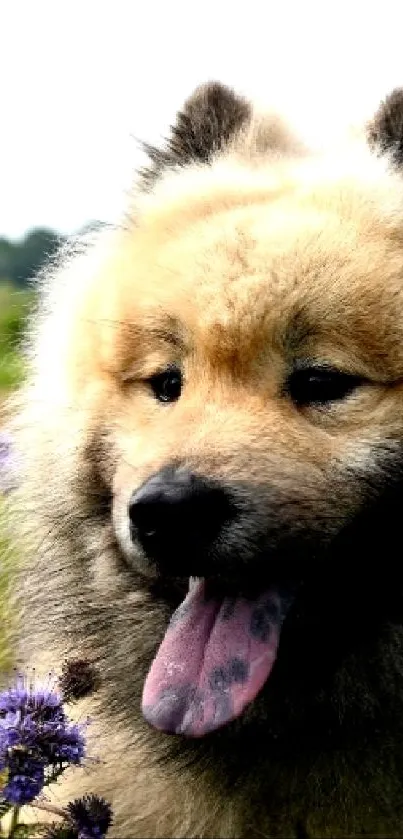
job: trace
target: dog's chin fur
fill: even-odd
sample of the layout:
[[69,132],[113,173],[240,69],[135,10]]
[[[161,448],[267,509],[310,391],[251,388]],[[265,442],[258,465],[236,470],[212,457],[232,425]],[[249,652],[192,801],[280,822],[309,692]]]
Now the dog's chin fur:
[[[58,802],[93,791],[110,799],[114,812],[113,837],[307,837],[401,836],[403,811],[403,568],[399,560],[403,474],[402,320],[401,310],[403,187],[399,170],[402,140],[396,110],[403,101],[397,92],[383,104],[368,130],[370,153],[364,137],[353,150],[332,151],[326,159],[312,157],[277,118],[257,118],[248,103],[219,85],[208,85],[189,99],[164,150],[148,149],[151,163],[142,173],[124,230],[104,230],[66,254],[41,277],[41,299],[28,342],[28,379],[14,403],[13,431],[19,456],[20,486],[10,497],[10,513],[24,560],[18,588],[20,662],[44,670],[59,669],[65,657],[85,657],[97,664],[102,684],[93,697],[76,706],[78,716],[91,715],[88,752],[101,762],[66,775],[55,794]],[[225,568],[213,584],[243,591],[274,581],[295,588],[295,599],[283,626],[276,666],[260,694],[240,718],[199,741],[163,735],[148,727],[139,713],[143,682],[173,611],[185,596],[186,581],[151,573],[123,542],[113,512],[126,509],[129,493],[174,454],[199,472],[242,486],[244,525],[226,541]],[[294,335],[275,335],[269,375],[281,375],[280,353],[295,357],[297,342],[311,341],[311,325],[301,322],[301,310],[330,294],[324,344],[339,347],[343,364],[362,365],[373,386],[334,411],[297,414],[268,378],[263,398],[259,389],[267,364],[251,311],[270,330],[267,318],[278,315],[280,333],[290,298]],[[168,407],[163,419],[141,383],[154,369],[132,374],[140,359],[124,356],[148,345],[147,329],[157,331],[147,307],[166,313],[175,302],[175,315],[206,331],[198,339],[211,355],[196,376],[201,393],[191,394],[183,420]],[[286,289],[260,309],[267,288],[265,253],[261,269],[260,213],[277,200],[279,240],[272,236],[267,256],[285,253],[272,271],[273,288]],[[191,272],[198,273],[198,240],[215,261],[212,277],[206,264],[202,281],[186,287]],[[288,210],[293,182],[298,185],[295,217]],[[248,250],[249,216],[254,213],[254,241]],[[236,229],[232,251],[225,254],[227,232]],[[306,207],[307,227],[298,227],[301,207]],[[127,366],[138,390],[127,391]],[[161,349],[150,351],[154,365],[161,365]],[[331,232],[316,223],[325,211]],[[209,369],[226,370],[220,385]],[[341,334],[346,316],[352,320],[346,337]],[[352,241],[343,242],[343,224]],[[172,276],[172,298],[166,278]]]

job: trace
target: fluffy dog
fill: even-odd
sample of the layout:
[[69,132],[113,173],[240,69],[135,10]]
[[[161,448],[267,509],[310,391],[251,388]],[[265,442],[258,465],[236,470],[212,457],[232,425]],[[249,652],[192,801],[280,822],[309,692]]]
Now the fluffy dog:
[[[321,154],[307,150],[278,118],[257,115],[247,102],[219,83],[198,88],[179,115],[164,148],[147,148],[150,164],[140,174],[126,219],[62,256],[41,278],[41,300],[28,342],[29,376],[21,393],[15,435],[21,461],[21,484],[14,501],[26,562],[21,579],[21,660],[58,668],[66,656],[79,654],[97,664],[102,685],[91,702],[93,740],[89,752],[101,760],[90,772],[74,773],[76,792],[95,791],[111,800],[115,815],[114,837],[203,837],[402,836],[403,809],[403,573],[400,559],[403,463],[403,94],[397,90],[380,108],[364,136]],[[73,794],[67,780],[57,798]]]

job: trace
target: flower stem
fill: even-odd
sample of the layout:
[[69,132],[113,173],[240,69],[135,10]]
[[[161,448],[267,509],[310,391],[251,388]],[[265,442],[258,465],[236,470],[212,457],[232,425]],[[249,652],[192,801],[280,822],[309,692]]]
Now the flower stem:
[[9,838],[10,839],[14,836],[16,827],[18,826],[19,815],[20,809],[17,805],[11,809],[13,810],[12,811],[10,825],[8,836]]
[[49,812],[65,819],[67,814],[65,810],[56,806],[42,802],[33,801],[29,806],[33,808]]

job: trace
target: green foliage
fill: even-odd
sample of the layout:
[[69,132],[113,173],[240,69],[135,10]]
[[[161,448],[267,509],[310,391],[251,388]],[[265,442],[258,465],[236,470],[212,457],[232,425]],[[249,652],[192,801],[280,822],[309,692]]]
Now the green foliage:
[[63,237],[50,229],[44,228],[37,228],[28,232],[24,238],[16,243],[4,238],[0,238],[0,279],[7,279],[19,287],[25,287],[43,265],[55,252],[63,241]]
[[0,287],[0,391],[8,391],[20,383],[23,373],[23,362],[19,347],[26,319],[34,301],[34,292],[26,290],[17,290],[9,284],[3,283]]

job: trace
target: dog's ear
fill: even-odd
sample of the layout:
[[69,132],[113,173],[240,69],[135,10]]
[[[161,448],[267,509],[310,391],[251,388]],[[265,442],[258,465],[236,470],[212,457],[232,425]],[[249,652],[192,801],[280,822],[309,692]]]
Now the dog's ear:
[[142,145],[151,163],[140,171],[140,178],[143,187],[149,189],[164,170],[188,165],[193,162],[209,163],[213,155],[221,150],[251,117],[251,108],[248,102],[229,88],[218,82],[211,82],[197,88],[179,113],[164,146],[160,148],[147,144]]
[[390,154],[393,161],[398,167],[403,167],[403,88],[397,88],[390,93],[387,97],[380,105],[375,115],[368,126],[368,139],[371,146],[380,153],[386,153]]

